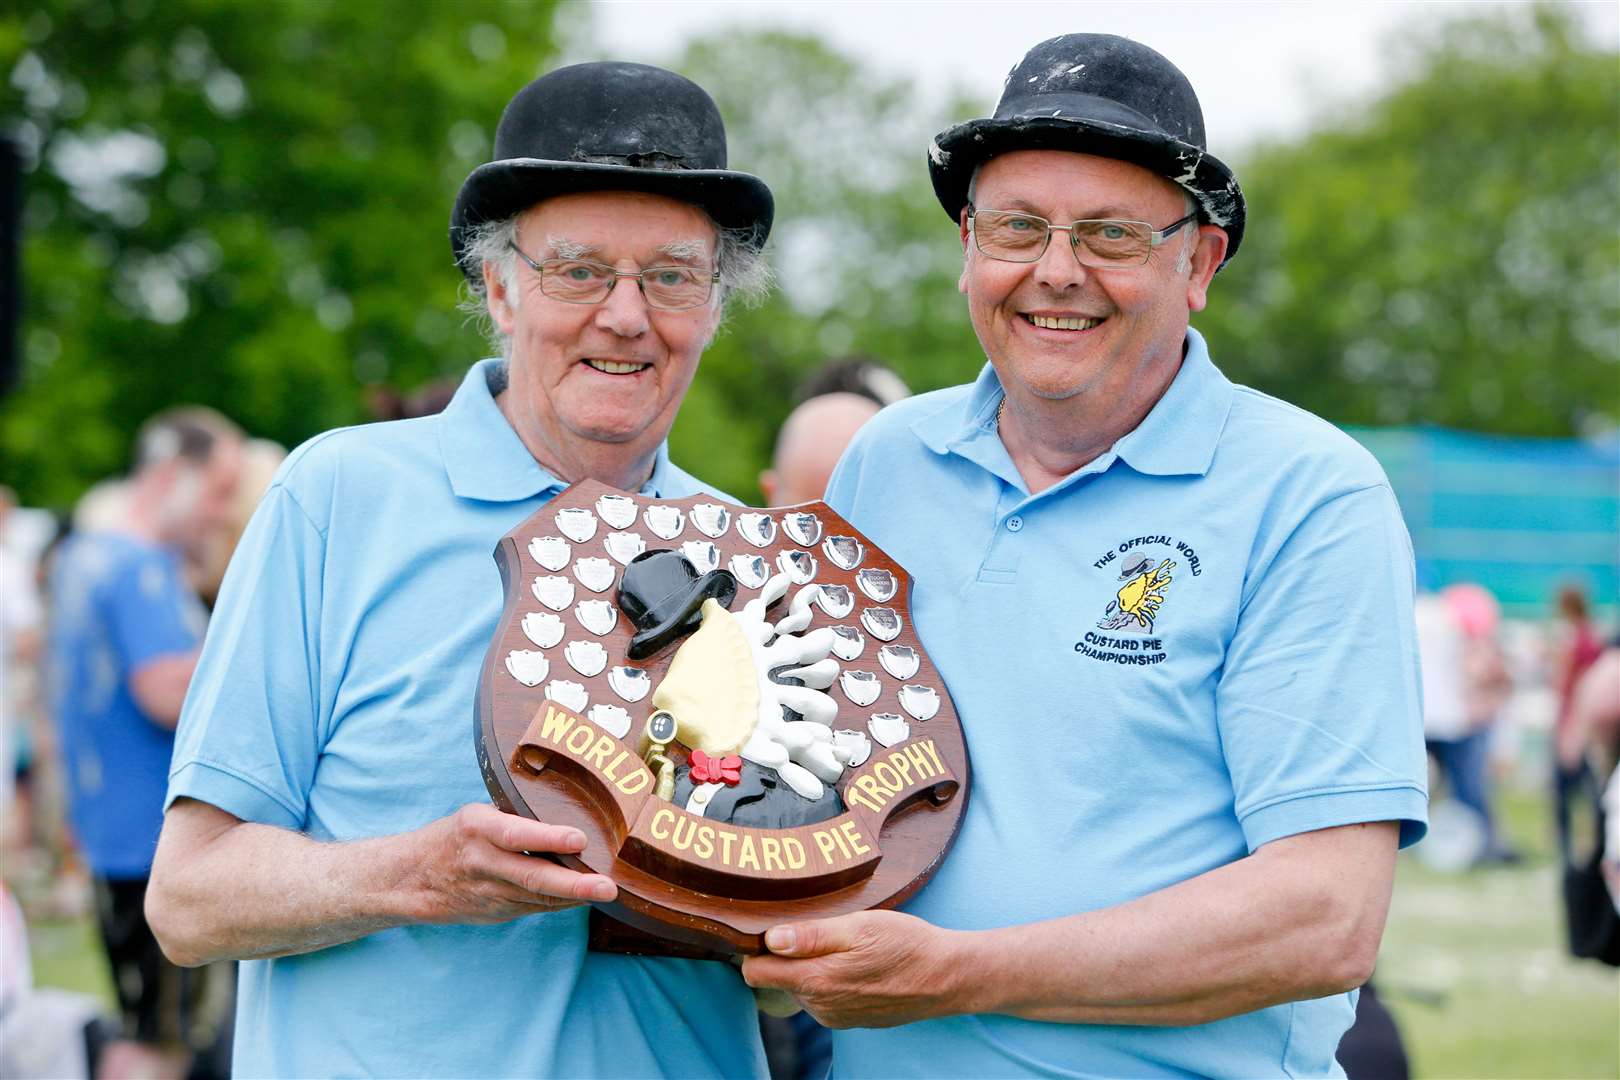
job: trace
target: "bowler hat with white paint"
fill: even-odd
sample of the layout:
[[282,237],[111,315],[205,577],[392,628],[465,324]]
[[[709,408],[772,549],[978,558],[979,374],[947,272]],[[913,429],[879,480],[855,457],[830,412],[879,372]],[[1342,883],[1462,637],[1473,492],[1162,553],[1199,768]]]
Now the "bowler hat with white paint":
[[613,190],[655,193],[697,205],[722,228],[746,230],[751,247],[763,247],[773,221],[774,201],[768,186],[755,175],[727,169],[726,133],[718,108],[710,95],[690,79],[657,67],[625,62],[590,62],[563,67],[537,78],[517,93],[504,110],[495,135],[493,160],[475,169],[462,184],[451,215],[450,241],[456,261],[470,278],[482,270],[465,262],[466,247],[476,226],[512,216],[548,197],[584,191]]
[[1232,170],[1208,152],[1200,103],[1186,77],[1162,55],[1140,43],[1108,34],[1068,34],[1036,44],[1010,72],[993,117],[958,124],[937,136],[929,148],[929,166],[935,191],[946,212],[956,221],[968,201],[968,190],[977,167],[996,155],[1027,148],[1064,150],[1124,160],[1159,174],[1188,191],[1197,200],[1199,221],[1222,227],[1228,235],[1227,261],[1235,254],[1243,235],[1246,213],[1243,195]]

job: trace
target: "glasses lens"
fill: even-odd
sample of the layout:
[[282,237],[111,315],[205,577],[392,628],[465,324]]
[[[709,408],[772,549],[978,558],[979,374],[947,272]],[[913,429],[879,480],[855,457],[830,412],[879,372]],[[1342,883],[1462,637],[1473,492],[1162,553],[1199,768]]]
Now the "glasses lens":
[[1038,260],[1044,252],[1048,236],[1048,222],[1036,216],[1006,212],[991,211],[974,214],[973,227],[976,244],[983,253],[993,258],[1016,262],[1032,262]]
[[541,290],[553,298],[569,302],[597,302],[608,294],[615,279],[611,268],[594,262],[574,260],[554,259],[542,263]]
[[1151,248],[1151,231],[1146,224],[1139,222],[1113,220],[1077,221],[1072,228],[1081,255],[1088,255],[1101,264],[1128,264],[1144,262]]
[[647,302],[654,307],[673,309],[696,307],[707,301],[710,292],[711,278],[708,272],[680,266],[649,267],[641,272],[642,289]]

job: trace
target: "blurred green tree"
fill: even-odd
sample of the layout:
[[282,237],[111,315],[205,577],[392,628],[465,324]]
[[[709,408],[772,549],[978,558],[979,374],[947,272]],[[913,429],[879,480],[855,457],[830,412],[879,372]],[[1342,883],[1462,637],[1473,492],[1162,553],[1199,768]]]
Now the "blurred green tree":
[[1297,142],[1259,147],[1238,165],[1251,211],[1242,254],[1216,280],[1209,310],[1195,319],[1228,374],[1343,424],[1425,423],[1513,434],[1567,436],[1620,419],[1620,56],[1586,41],[1574,12],[1550,5],[1506,10],[1443,24],[1434,36],[1402,35],[1393,41],[1399,62],[1391,91]]
[[928,184],[925,150],[929,136],[981,107],[961,100],[929,106],[908,83],[884,77],[815,38],[776,31],[744,31],[695,40],[674,66],[714,94],[726,121],[732,166],[762,175],[776,194],[777,216],[769,251],[781,286],[762,307],[734,314],[707,354],[670,439],[674,458],[741,499],[758,500],[757,474],[769,461],[777,428],[795,403],[797,385],[828,360],[858,353],[889,365],[917,392],[971,379],[984,360],[955,287],[962,263],[961,243]]
[[23,372],[0,417],[0,454],[6,479],[29,504],[66,505],[96,479],[124,468],[134,427],[152,411],[183,400],[212,404],[257,433],[293,444],[324,428],[365,419],[364,387],[386,381],[406,389],[443,372],[458,372],[483,348],[455,312],[459,275],[451,268],[446,237],[449,205],[464,175],[489,155],[495,121],[512,91],[541,71],[553,48],[554,3],[400,0],[223,4],[207,0],[48,0],[0,12],[0,65],[15,96],[4,109],[6,126],[25,157]]

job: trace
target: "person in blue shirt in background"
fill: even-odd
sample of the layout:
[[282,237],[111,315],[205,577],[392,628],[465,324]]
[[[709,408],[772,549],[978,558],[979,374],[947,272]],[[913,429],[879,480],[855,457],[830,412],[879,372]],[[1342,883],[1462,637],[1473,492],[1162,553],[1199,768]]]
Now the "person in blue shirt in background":
[[466,178],[451,215],[451,252],[492,323],[501,356],[472,366],[442,414],[326,432],[288,456],[231,561],[179,732],[147,911],[166,951],[181,964],[240,958],[235,1073],[250,1076],[754,1076],[764,1071],[753,996],[731,964],[587,952],[587,902],[614,899],[615,883],[529,854],[582,850],[580,831],[499,812],[490,802],[475,752],[473,712],[480,670],[505,602],[492,551],[501,537],[574,482],[588,479],[672,500],[714,491],[670,462],[665,439],[728,300],[761,292],[773,197],[759,178],[727,169],[724,126],[710,95],[678,74],[636,63],[585,63],[555,70],[530,83],[509,102],[496,131],[494,159]]
[[1343,1076],[1334,1054],[1376,957],[1391,894],[1396,848],[1423,835],[1426,809],[1409,540],[1388,482],[1371,456],[1326,422],[1224,378],[1190,319],[1243,235],[1246,208],[1235,176],[1207,151],[1198,99],[1182,74],[1156,51],[1113,35],[1073,34],[1040,43],[1011,71],[995,115],[945,131],[928,150],[932,182],[964,245],[960,288],[988,362],[977,381],[889,406],[858,434],[830,482],[827,500],[911,573],[910,618],[955,699],[974,774],[961,832],[937,873],[904,908],[777,926],[743,968],[751,985],[789,991],[834,1032],[834,1076]]
[[108,1067],[119,1074],[184,1075],[193,1052],[209,1042],[202,973],[184,972],[164,958],[142,912],[160,826],[174,731],[198,656],[207,614],[185,577],[186,556],[201,550],[228,520],[241,469],[242,439],[237,427],[210,409],[180,406],[146,421],[136,439],[133,467],[106,527],[90,527],[69,537],[58,550],[50,576],[49,684],[53,715],[58,723],[71,826],[93,877],[99,926],[111,966],[126,1042],[108,1047]]

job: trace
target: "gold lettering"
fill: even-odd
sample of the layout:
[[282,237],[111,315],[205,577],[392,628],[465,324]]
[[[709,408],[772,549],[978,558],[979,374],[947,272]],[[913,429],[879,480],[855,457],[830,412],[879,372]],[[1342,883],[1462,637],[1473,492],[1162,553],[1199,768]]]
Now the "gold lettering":
[[861,855],[869,852],[871,848],[863,842],[861,834],[856,831],[854,820],[845,820],[838,830],[848,839],[854,855]]
[[541,738],[561,745],[565,737],[575,722],[575,717],[552,706],[548,706],[546,715],[542,723]]
[[872,774],[889,789],[890,794],[899,793],[903,788],[896,770],[886,761],[879,761],[872,766]]
[[802,869],[806,861],[804,845],[796,838],[791,836],[782,837],[782,843],[788,868],[794,870]]
[[711,859],[714,853],[714,826],[705,824],[698,828],[693,849],[695,856],[705,860]]
[[816,844],[824,861],[830,865],[836,863],[833,856],[834,842],[831,832],[827,830],[816,830],[812,837]]
[[917,772],[919,779],[930,777],[936,775],[936,771],[931,767],[924,752],[915,744],[907,744],[903,748],[907,758]]
[[722,861],[727,866],[732,866],[732,847],[737,835],[733,832],[722,830],[719,835],[722,842]]
[[922,747],[932,759],[939,774],[944,774],[946,770],[933,742],[930,738],[922,743]]
[[872,775],[862,775],[857,777],[853,785],[863,797],[861,804],[878,813],[886,803],[888,793]]
[[909,787],[912,782],[910,767],[906,755],[902,752],[896,752],[890,756],[889,761],[901,778],[905,787]]
[[638,793],[646,787],[651,780],[651,773],[644,768],[638,768],[635,772],[619,780],[616,785],[625,795],[633,795]]
[[763,868],[767,872],[773,869],[780,871],[786,868],[781,858],[780,849],[780,841],[773,837],[763,837],[761,841]]
[[843,857],[847,859],[851,857],[851,853],[845,837],[841,830],[837,828],[830,829],[833,838]]
[[[590,747],[594,738],[591,729],[584,724],[580,724],[569,733],[563,744],[571,753],[577,756],[582,755],[586,749]],[[583,735],[583,739],[575,738]]]
[[604,733],[597,737],[597,741],[583,757],[584,762],[595,766],[600,770],[605,770],[608,756],[612,751],[615,744],[612,737]]
[[[685,850],[690,847],[697,824],[689,817],[678,817],[674,824],[672,840],[675,847],[680,850]],[[685,828],[685,834],[683,839],[683,824]]]
[[611,762],[603,766],[602,770],[607,779],[611,781],[617,782],[621,779],[617,774],[617,769],[620,764],[627,756],[627,751],[621,749]]
[[[650,835],[657,839],[665,840],[669,839],[668,823],[673,822],[675,818],[674,810],[667,808],[662,808],[655,812],[649,822],[648,829]],[[660,828],[661,822],[664,827],[662,832]]]
[[742,843],[738,863],[738,869],[747,869],[751,867],[758,870],[760,866],[752,836],[745,834],[742,837]]

